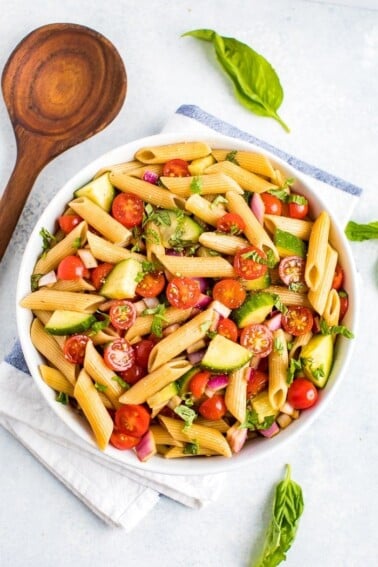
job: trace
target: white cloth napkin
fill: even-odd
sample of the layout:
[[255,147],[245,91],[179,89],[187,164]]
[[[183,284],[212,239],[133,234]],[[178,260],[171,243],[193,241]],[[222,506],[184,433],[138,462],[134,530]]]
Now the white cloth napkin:
[[[13,350],[0,366],[0,424],[27,448],[36,458],[97,515],[110,525],[123,527],[128,532],[158,503],[160,493],[187,506],[198,508],[216,499],[221,490],[224,475],[198,476],[170,476],[133,469],[117,462],[109,456],[101,454],[78,437],[55,415],[45,402],[28,373],[19,343],[16,343]],[[312,177],[329,204],[337,219],[343,224],[350,216],[352,209],[361,193],[361,189],[330,174],[303,162],[236,128],[207,113],[198,107],[183,104],[165,126],[164,131],[182,132],[194,136],[198,132],[214,130],[226,135],[252,142],[271,151],[305,174]]]

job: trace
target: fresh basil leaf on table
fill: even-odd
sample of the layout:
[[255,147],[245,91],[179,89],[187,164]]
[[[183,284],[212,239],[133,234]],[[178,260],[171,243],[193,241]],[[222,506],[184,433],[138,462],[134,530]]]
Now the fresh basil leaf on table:
[[378,221],[367,223],[369,224],[360,224],[353,221],[349,221],[346,227],[345,232],[348,239],[352,241],[362,241],[372,239],[378,239]]
[[218,61],[233,83],[236,97],[242,105],[257,115],[271,117],[278,121],[288,133],[289,129],[277,112],[283,100],[284,93],[278,76],[271,64],[261,55],[245,44],[236,39],[220,36],[217,32],[207,29],[201,29],[185,32],[182,36],[191,36],[201,40],[208,41],[213,43]]

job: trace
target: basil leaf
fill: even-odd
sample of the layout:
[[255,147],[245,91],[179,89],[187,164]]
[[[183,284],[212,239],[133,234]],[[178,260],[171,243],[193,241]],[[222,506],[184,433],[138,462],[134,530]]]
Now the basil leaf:
[[288,127],[279,116],[277,111],[283,101],[283,90],[276,72],[268,61],[261,55],[245,44],[236,39],[220,36],[215,31],[207,29],[187,31],[183,36],[191,36],[201,40],[208,41],[213,43],[218,61],[233,83],[236,97],[243,106],[258,115],[271,117],[278,121],[286,131],[290,131]]
[[369,224],[360,224],[353,221],[349,221],[345,229],[345,233],[348,239],[352,241],[362,241],[372,239],[378,239],[378,221],[367,223]]

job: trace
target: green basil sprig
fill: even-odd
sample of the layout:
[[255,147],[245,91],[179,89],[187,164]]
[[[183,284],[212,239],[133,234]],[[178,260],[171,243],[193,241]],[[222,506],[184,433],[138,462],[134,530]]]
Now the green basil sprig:
[[360,224],[353,221],[349,221],[346,227],[345,232],[348,239],[352,241],[362,241],[372,239],[378,239],[378,221],[367,223],[369,224]]
[[257,115],[271,117],[278,121],[285,130],[289,132],[289,128],[280,117],[277,112],[283,100],[284,93],[278,76],[271,64],[261,55],[245,44],[236,39],[221,36],[215,31],[208,29],[199,29],[184,33],[183,36],[191,36],[201,40],[212,42],[215,50],[218,61],[233,83],[236,97],[241,104]]

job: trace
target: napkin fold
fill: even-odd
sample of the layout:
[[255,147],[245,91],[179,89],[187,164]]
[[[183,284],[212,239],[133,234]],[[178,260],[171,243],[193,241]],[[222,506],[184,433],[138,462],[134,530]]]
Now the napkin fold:
[[[109,525],[122,527],[129,533],[159,501],[159,495],[164,495],[186,506],[198,508],[215,500],[221,491],[224,475],[190,476],[171,476],[133,469],[98,451],[87,444],[77,436],[60,420],[46,403],[30,376],[20,346],[16,341],[12,351],[0,365],[0,424],[7,430],[74,494],[98,516]],[[183,132],[186,137],[200,132],[213,131],[252,143],[269,151],[288,163],[305,175],[312,178],[311,182],[327,202],[336,219],[343,225],[348,220],[362,190],[358,187],[280,150],[193,105],[181,105],[167,123],[163,132]]]

